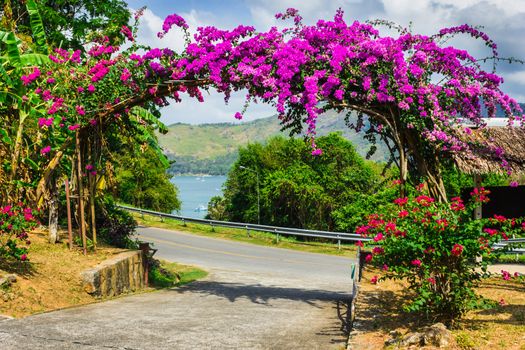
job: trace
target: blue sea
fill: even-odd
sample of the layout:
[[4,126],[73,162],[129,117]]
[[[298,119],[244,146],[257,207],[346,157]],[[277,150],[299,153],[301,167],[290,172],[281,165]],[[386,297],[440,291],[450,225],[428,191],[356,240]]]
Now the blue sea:
[[171,180],[177,187],[179,191],[179,198],[181,201],[181,211],[173,213],[182,216],[196,218],[203,218],[207,213],[206,209],[209,201],[213,196],[222,195],[222,185],[226,180],[226,176],[174,176]]

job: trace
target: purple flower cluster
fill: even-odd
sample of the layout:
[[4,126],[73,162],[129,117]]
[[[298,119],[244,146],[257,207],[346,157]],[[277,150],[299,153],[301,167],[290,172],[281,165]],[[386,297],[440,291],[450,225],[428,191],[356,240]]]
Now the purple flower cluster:
[[25,75],[21,76],[22,83],[26,86],[30,84],[39,78],[41,74],[41,71],[36,67],[35,66],[32,73],[28,75]]
[[124,25],[123,25],[120,32],[130,41],[133,42],[134,40],[133,34],[130,28]]
[[[482,126],[484,113],[490,118],[500,107],[512,122],[523,120],[523,112],[517,103],[501,90],[502,79],[495,74],[484,71],[476,59],[465,50],[441,44],[442,40],[451,35],[466,34],[484,41],[497,56],[497,48],[487,35],[467,25],[444,29],[434,36],[417,35],[403,29],[398,36],[384,36],[371,24],[357,22],[345,23],[342,11],[338,11],[332,20],[320,20],[314,25],[302,25],[298,10],[288,9],[286,13],[276,15],[280,19],[294,18],[294,26],[280,30],[274,27],[265,32],[256,32],[253,27],[241,25],[231,30],[223,30],[212,27],[200,27],[183,52],[176,54],[170,49],[153,48],[141,55],[136,52],[116,54],[119,48],[110,46],[106,39],[92,46],[86,57],[58,49],[52,59],[58,67],[51,76],[43,78],[38,70],[22,78],[25,86],[37,81],[35,93],[44,101],[54,101],[48,113],[53,114],[60,110],[67,117],[62,124],[72,131],[82,126],[88,127],[102,121],[77,107],[84,106],[91,111],[107,111],[117,104],[117,97],[122,101],[141,94],[158,106],[167,105],[167,96],[179,102],[183,93],[202,102],[201,87],[211,87],[224,94],[226,102],[234,91],[247,90],[247,102],[262,102],[274,105],[284,127],[303,122],[312,141],[313,156],[323,152],[315,146],[316,123],[326,109],[344,110],[355,109],[369,116],[370,132],[382,134],[390,132],[392,123],[413,131],[421,143],[446,152],[468,152],[470,148],[462,136],[471,129],[456,127],[461,122]],[[185,30],[189,27],[183,17],[173,14],[166,18],[159,36],[164,36],[175,25]],[[58,94],[55,87],[45,86],[46,78],[72,85]],[[123,26],[122,33],[132,41],[132,30]],[[170,89],[157,89],[171,79]],[[61,103],[51,92],[64,99]],[[236,113],[234,118],[241,119],[242,113]],[[106,91],[113,83],[115,91]],[[355,129],[361,129],[363,124],[358,122]],[[129,111],[118,110],[119,116]],[[436,75],[441,77],[440,81],[435,80]]]
[[180,16],[176,14],[174,14],[167,16],[166,19],[165,18],[162,28],[163,31],[156,34],[160,38],[161,38],[170,31],[173,25],[184,29],[188,29],[189,27],[184,19]]

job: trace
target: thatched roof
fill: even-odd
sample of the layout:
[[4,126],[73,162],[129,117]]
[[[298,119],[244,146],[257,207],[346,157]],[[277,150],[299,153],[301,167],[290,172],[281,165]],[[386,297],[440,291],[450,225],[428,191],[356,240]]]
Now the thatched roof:
[[459,169],[463,172],[470,174],[502,173],[506,171],[502,166],[502,160],[491,151],[487,149],[487,146],[494,149],[499,147],[504,151],[503,157],[508,163],[510,170],[514,173],[525,173],[525,127],[514,127],[496,126],[477,129],[473,129],[471,135],[463,134],[462,139],[470,144],[474,151],[474,156],[462,154],[454,154],[453,158]]

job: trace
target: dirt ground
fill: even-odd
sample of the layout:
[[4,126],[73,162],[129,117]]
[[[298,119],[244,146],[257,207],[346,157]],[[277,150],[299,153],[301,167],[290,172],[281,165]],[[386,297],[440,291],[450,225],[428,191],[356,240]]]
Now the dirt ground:
[[[96,254],[90,251],[86,257],[78,246],[70,252],[65,241],[54,245],[48,244],[46,232],[34,232],[29,235],[31,242],[29,254],[30,261],[21,268],[14,269],[6,266],[1,267],[3,271],[17,274],[17,281],[7,289],[0,289],[0,315],[6,315],[14,317],[21,317],[36,313],[78,305],[91,303],[97,300],[82,289],[80,276],[81,272],[124,250],[110,247],[99,247]],[[65,237],[64,232],[61,237]]]
[[[516,281],[505,281],[500,277],[494,277],[484,281],[478,290],[481,295],[501,303],[497,308],[486,310],[478,310],[469,312],[452,331],[457,343],[448,349],[465,349],[494,350],[498,349],[513,350],[525,350],[525,283]],[[381,282],[376,285],[370,283],[370,279],[375,275],[381,275],[376,270],[366,269],[360,286],[360,292],[357,302],[355,333],[351,338],[352,350],[383,349],[385,341],[391,338],[389,332],[396,331],[404,334],[432,323],[423,317],[405,313],[402,308],[408,297],[402,289],[407,285],[403,282],[390,280]],[[430,346],[423,349],[436,349]]]

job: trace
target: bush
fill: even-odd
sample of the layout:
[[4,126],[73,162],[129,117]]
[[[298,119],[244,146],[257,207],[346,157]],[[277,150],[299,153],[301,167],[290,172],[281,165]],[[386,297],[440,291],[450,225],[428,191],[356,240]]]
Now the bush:
[[160,261],[155,259],[151,259],[149,263],[149,281],[153,286],[161,288],[167,288],[175,286],[181,279],[179,275],[175,272],[162,267]]
[[[20,261],[24,261],[28,260],[28,247],[30,243],[27,232],[36,226],[36,219],[34,218],[32,209],[24,207],[21,205],[7,205],[1,208],[0,209],[0,260],[10,260],[14,259]],[[26,246],[21,246],[22,242]]]
[[122,248],[138,249],[138,245],[136,241],[132,239],[137,224],[133,217],[127,212],[121,209],[117,208],[113,200],[109,195],[97,201],[96,221],[98,238],[111,245]]
[[373,238],[370,244],[375,247],[365,259],[384,270],[383,278],[406,279],[415,295],[407,307],[407,311],[421,311],[432,317],[451,324],[468,310],[480,305],[482,300],[473,290],[487,269],[487,260],[481,260],[483,255],[493,255],[491,247],[493,243],[505,239],[513,233],[521,233],[525,223],[521,224],[521,220],[509,219],[499,216],[489,219],[475,220],[473,214],[474,208],[484,202],[488,201],[488,191],[481,188],[473,190],[471,202],[465,204],[459,197],[453,198],[450,203],[438,203],[432,198],[421,192],[408,198],[397,198],[380,213],[371,215],[366,225],[358,226],[357,232]]

